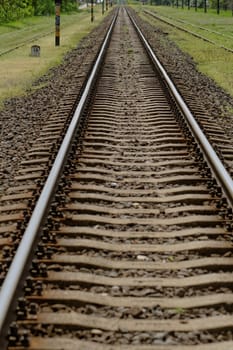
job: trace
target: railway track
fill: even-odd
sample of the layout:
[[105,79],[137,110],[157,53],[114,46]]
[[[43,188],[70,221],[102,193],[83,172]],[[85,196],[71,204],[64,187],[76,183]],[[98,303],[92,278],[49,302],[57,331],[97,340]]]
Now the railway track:
[[[1,278],[3,282],[0,298],[1,349],[18,350],[122,349],[191,350],[225,350],[233,347],[232,286],[233,275],[232,236],[232,183],[217,157],[203,139],[201,130],[197,131],[195,121],[191,121],[189,111],[148,46],[149,57],[126,10],[122,7],[114,18],[95,66],[96,72],[91,74],[72,118],[64,123],[65,106],[53,121],[49,120],[21,167],[15,185],[0,199],[0,214]],[[65,135],[70,135],[74,143],[70,146],[66,136],[60,147],[60,140],[55,147],[53,142]],[[196,133],[199,139],[199,147],[194,140]],[[53,154],[57,149],[59,154],[55,161]],[[20,268],[21,259],[27,265]],[[184,122],[183,113],[190,121]],[[66,109],[71,112],[68,100]]]

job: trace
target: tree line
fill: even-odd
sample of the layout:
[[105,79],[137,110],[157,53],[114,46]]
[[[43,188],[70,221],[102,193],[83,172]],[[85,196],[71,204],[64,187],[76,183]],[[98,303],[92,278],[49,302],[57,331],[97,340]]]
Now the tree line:
[[[38,15],[49,15],[54,14],[55,0],[0,0],[0,23],[16,20],[20,19],[27,16]],[[77,9],[77,0],[62,0],[61,10],[65,12],[72,11]]]
[[220,10],[221,9],[227,11],[227,10],[231,10],[233,16],[233,0],[141,0],[144,2],[150,3],[150,4],[181,7],[186,7],[191,8],[189,7],[203,8],[207,9],[208,8],[213,9],[217,9],[218,14]]

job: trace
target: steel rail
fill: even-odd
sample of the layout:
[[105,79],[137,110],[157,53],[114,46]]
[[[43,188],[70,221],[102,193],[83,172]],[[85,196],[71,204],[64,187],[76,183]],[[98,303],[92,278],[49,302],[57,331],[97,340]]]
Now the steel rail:
[[42,191],[23,236],[2,286],[0,294],[0,349],[3,350],[4,346],[6,346],[6,335],[10,322],[9,315],[12,309],[12,304],[15,302],[14,299],[18,289],[22,286],[22,282],[25,272],[25,266],[29,264],[31,255],[34,248],[43,225],[55,191],[70,150],[72,142],[78,129],[79,121],[98,72],[100,65],[102,62],[111,36],[118,13],[116,13],[113,19],[100,50],[82,95],[60,148]]
[[164,68],[156,56],[152,49],[150,45],[145,38],[143,34],[130,14],[129,13],[130,18],[136,29],[138,33],[140,38],[144,44],[146,49],[159,72],[161,76],[165,82],[173,96],[183,115],[192,134],[197,141],[203,153],[205,159],[218,183],[222,189],[231,208],[233,208],[233,181],[231,177],[227,171],[211,145],[199,126],[190,110],[184,101]]

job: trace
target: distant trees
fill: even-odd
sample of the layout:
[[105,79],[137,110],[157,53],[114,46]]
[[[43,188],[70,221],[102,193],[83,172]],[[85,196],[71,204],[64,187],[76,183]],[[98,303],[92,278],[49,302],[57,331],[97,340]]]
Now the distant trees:
[[[54,9],[55,1],[53,0],[32,0],[32,3],[34,11],[34,15],[49,15],[54,13]],[[62,11],[66,12],[75,10],[77,7],[77,0],[62,0]]]
[[221,6],[219,7],[224,10],[231,9],[232,9],[233,4],[232,0],[212,0],[211,3],[211,7],[213,8],[217,8],[217,6]]
[[38,0],[32,0],[33,9],[34,11],[34,15],[49,15],[53,13],[54,11],[54,1],[50,0],[42,0],[44,1]]
[[176,6],[181,6],[183,5],[189,7],[189,6],[194,7],[202,8],[206,5],[208,8],[217,9],[228,10],[232,10],[233,12],[233,0],[147,0],[147,3],[152,3],[158,5],[166,5],[171,6],[169,5]]
[[[0,23],[18,19],[28,16],[35,15],[50,15],[54,13],[54,9],[55,1],[53,0],[0,0]],[[77,0],[62,0],[62,11],[71,11],[76,9]]]
[[25,16],[31,15],[33,12],[32,4],[32,0],[0,0],[0,21],[7,21],[11,19],[16,19]]

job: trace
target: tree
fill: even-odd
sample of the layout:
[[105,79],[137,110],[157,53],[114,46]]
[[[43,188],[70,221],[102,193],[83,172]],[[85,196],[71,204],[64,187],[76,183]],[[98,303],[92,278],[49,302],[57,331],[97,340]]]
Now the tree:
[[1,22],[6,21],[13,20],[21,18],[25,16],[29,16],[33,14],[32,0],[0,0],[0,20]]
[[[55,4],[54,0],[0,0],[0,22],[5,22],[22,18],[26,16],[37,15],[50,15],[54,14],[54,8]],[[77,4],[76,0],[62,0],[62,11],[66,12],[73,11],[77,9]]]

